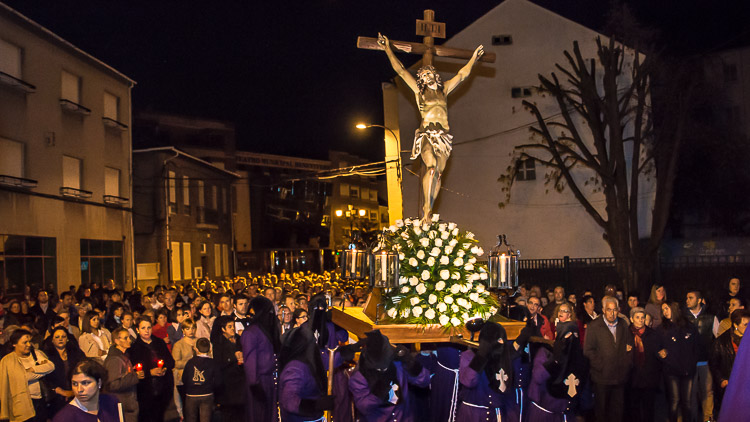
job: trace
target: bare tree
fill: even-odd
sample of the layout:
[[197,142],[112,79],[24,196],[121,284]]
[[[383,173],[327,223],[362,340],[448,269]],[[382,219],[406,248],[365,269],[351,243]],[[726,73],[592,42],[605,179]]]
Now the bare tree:
[[[584,59],[577,42],[573,43],[573,52],[565,51],[566,65],[555,64],[564,81],[554,72],[549,76],[539,75],[540,91],[554,100],[559,116],[544,116],[535,102],[523,101],[524,105],[536,119],[536,125],[530,128],[532,142],[517,146],[511,165],[499,179],[506,195],[500,207],[508,201],[518,168],[525,160],[532,159],[546,168],[546,183],[558,192],[568,188],[590,216],[604,231],[603,237],[607,241],[616,260],[617,269],[626,290],[638,288],[641,281],[650,276],[658,248],[667,225],[683,129],[688,109],[683,97],[676,100],[678,109],[671,109],[670,134],[654,130],[652,109],[650,101],[651,80],[655,70],[653,58],[626,47],[611,37],[607,43],[598,38],[596,59]],[[641,192],[641,181],[655,178],[650,237],[642,241],[639,237],[639,211],[648,192]],[[606,207],[603,212],[591,203],[591,193],[602,193]],[[685,87],[678,95],[689,96],[689,87]]]

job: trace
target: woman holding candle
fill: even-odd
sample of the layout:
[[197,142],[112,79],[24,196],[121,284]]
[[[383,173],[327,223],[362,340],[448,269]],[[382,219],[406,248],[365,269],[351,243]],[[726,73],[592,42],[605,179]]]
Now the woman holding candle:
[[219,375],[223,385],[216,391],[216,401],[220,406],[222,421],[229,422],[234,422],[243,418],[245,413],[245,403],[246,397],[244,392],[246,388],[245,375],[243,366],[244,360],[240,346],[240,337],[236,334],[234,317],[225,315],[217,318],[214,324],[211,341],[213,346],[213,357],[219,369]]
[[139,380],[145,377],[143,371],[136,371],[126,352],[130,347],[133,341],[127,329],[123,327],[118,327],[112,333],[114,345],[111,347],[104,364],[107,374],[106,385],[105,383],[104,390],[118,398],[122,404],[124,419],[125,422],[137,422],[138,418],[139,408],[137,400],[137,387]]
[[106,369],[96,360],[87,357],[73,367],[71,382],[75,396],[73,400],[55,415],[52,422],[121,422],[122,407],[116,397],[100,393],[106,374]]
[[138,338],[131,347],[129,353],[130,359],[136,366],[137,372],[143,372],[144,378],[139,381],[137,394],[140,408],[145,410],[139,412],[139,422],[163,422],[166,409],[173,397],[174,383],[172,370],[175,366],[175,362],[167,347],[165,342],[157,337],[152,336],[152,324],[149,318],[140,317],[137,321]]

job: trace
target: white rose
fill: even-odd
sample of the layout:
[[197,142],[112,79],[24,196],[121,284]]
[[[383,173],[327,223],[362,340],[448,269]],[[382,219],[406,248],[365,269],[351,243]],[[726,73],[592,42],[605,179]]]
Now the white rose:
[[462,298],[458,298],[456,301],[456,304],[459,306],[465,307],[466,302],[467,303],[466,299]]
[[421,238],[419,241],[420,245],[423,247],[428,247],[429,245],[429,239],[427,238]]
[[497,313],[498,309],[496,307],[492,306],[491,306],[489,310],[492,315],[493,313],[493,315]]
[[485,272],[481,272],[479,276],[481,280],[486,280],[487,278],[487,274]]
[[438,223],[438,228],[441,232],[445,231],[445,230],[447,226],[447,224],[445,223],[440,223],[439,225]]
[[396,308],[390,308],[389,310],[388,308],[387,315],[391,318],[395,318],[397,314],[397,312]]
[[459,234],[459,230],[457,227],[453,229],[452,233],[455,237],[456,236]]
[[409,278],[409,284],[412,286],[416,286],[418,282],[419,282],[417,277],[413,276]]
[[456,224],[452,222],[450,222],[447,227],[448,227],[449,230],[454,230],[452,229],[456,228]]
[[405,259],[405,255],[404,253],[400,253],[398,254],[399,260],[399,261],[403,261]]
[[429,224],[425,223],[421,225],[421,227],[424,232],[427,232],[429,230],[430,226]]
[[430,294],[428,298],[428,303],[432,305],[436,303],[437,301],[437,296],[434,294]]
[[411,259],[410,257],[408,262],[410,266],[416,267],[418,265],[418,261],[414,258],[412,257]]
[[457,304],[453,304],[452,306],[451,304],[451,309],[453,313],[456,313],[460,311],[460,309],[458,305]]
[[486,300],[485,299],[480,297],[479,299],[478,297],[477,303],[481,305],[482,305],[486,304]]
[[409,309],[405,309],[401,311],[401,317],[403,318],[407,318],[409,316],[410,312],[410,310]]
[[471,246],[470,252],[474,254],[478,253],[479,249],[477,246],[473,246],[472,248]]
[[447,240],[449,237],[449,233],[446,231],[441,233],[441,237],[443,240]]
[[464,300],[464,303],[460,306],[462,306],[467,309],[471,309],[472,305],[471,304],[469,301]]
[[463,258],[459,257],[454,260],[454,265],[459,267],[463,265],[464,263],[464,262]]
[[395,225],[391,225],[389,228],[390,231],[394,233],[397,231],[397,227]]
[[443,243],[442,239],[438,238],[434,240],[436,241],[434,242],[437,247],[442,247],[443,245]]
[[452,247],[455,247],[458,242],[456,239],[452,239],[449,241],[449,245]]
[[418,236],[421,235],[422,232],[420,228],[415,226],[413,232],[414,230],[414,234]]
[[479,247],[481,248],[478,248],[477,256],[481,256],[485,253],[484,252],[483,248]]
[[416,307],[412,309],[412,314],[415,316],[413,317],[418,317],[422,314],[423,310],[421,307]]
[[440,259],[440,264],[443,265],[448,265],[450,262],[450,260],[448,256],[443,255]]
[[395,222],[395,225],[400,228],[404,226],[404,221],[400,219]]
[[466,232],[466,238],[470,239],[474,239],[474,233],[470,232]]
[[444,315],[440,315],[439,320],[440,324],[444,326],[448,324],[450,320],[450,319],[448,316]]
[[472,257],[470,258],[469,258],[468,262],[472,264],[475,264],[477,260],[476,257]]
[[450,288],[451,293],[456,294],[460,292],[461,288],[462,287],[458,284],[453,284]]
[[425,293],[427,289],[423,283],[419,283],[416,287],[416,290],[419,295],[421,295]]
[[464,267],[466,271],[473,271],[474,269],[474,265],[471,263],[469,263],[464,266],[466,267]]
[[469,295],[469,299],[474,302],[478,302],[479,298],[479,294],[475,292]]
[[430,274],[428,270],[423,270],[423,272],[421,274],[421,279],[424,280],[429,280],[430,278]]
[[447,304],[451,304],[455,301],[454,300],[452,296],[445,296],[444,298],[444,302]]
[[403,285],[407,283],[408,281],[408,279],[406,277],[402,276],[400,277],[399,278],[399,285]]
[[447,308],[447,307],[446,303],[442,302],[439,302],[437,306],[438,311],[442,313],[446,312]]
[[402,292],[400,293],[406,293],[410,290],[408,286],[403,286],[400,291]]
[[444,249],[444,251],[446,255],[450,255],[453,251],[453,247],[451,246],[446,246]]
[[[413,247],[413,242],[411,240],[407,240],[406,242],[408,247],[410,248]],[[409,236],[407,234],[407,236],[405,238]]]
[[432,320],[434,319],[436,315],[434,310],[430,308],[425,313],[425,317],[430,320]]
[[450,278],[450,274],[449,270],[445,269],[442,269],[439,274],[441,279],[446,280],[447,280]]
[[460,250],[457,252],[457,256],[459,257],[463,257],[465,254],[464,250]]
[[439,214],[433,214],[432,217],[432,221],[434,222],[438,222],[439,220]]
[[485,286],[483,284],[479,284],[476,289],[478,293],[482,293],[485,289]]
[[428,237],[431,239],[435,239],[437,235],[436,231],[432,230],[430,230],[428,234]]
[[455,272],[451,274],[451,279],[457,280],[461,279],[459,278],[461,277],[459,272]]
[[422,258],[423,260],[425,256],[425,252],[421,249],[417,251],[416,257],[421,260]]
[[461,321],[458,318],[454,317],[450,319],[450,323],[454,326],[459,326],[461,325]]
[[470,318],[470,317],[468,313],[464,312],[461,316],[462,320],[465,322],[469,320]]
[[416,306],[420,301],[420,298],[416,296],[415,296],[410,299],[410,302],[412,306]]
[[405,240],[409,238],[409,237],[408,233],[404,232],[403,231],[400,235],[404,240],[405,238]]
[[441,255],[440,254],[440,249],[436,247],[432,247],[434,248],[430,251],[430,255],[435,256]]
[[438,281],[435,286],[435,289],[438,291],[442,291],[445,287],[446,283],[443,281]]
[[426,264],[431,267],[435,265],[435,258],[431,256],[427,259]]
[[470,281],[477,281],[479,278],[480,277],[478,273],[472,273],[469,278]]

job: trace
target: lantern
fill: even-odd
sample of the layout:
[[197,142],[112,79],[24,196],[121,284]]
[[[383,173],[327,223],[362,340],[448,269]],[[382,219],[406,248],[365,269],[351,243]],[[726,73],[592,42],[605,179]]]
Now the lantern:
[[387,289],[391,289],[398,286],[399,270],[399,258],[397,253],[389,249],[381,249],[371,254],[370,269],[370,287],[375,287]]
[[352,242],[341,254],[341,278],[347,280],[362,280],[366,277],[367,255],[365,248],[359,247],[356,243]]
[[495,289],[515,289],[518,285],[518,276],[520,251],[514,251],[507,242],[505,235],[498,235],[498,244],[491,250],[488,261],[489,273],[488,288]]

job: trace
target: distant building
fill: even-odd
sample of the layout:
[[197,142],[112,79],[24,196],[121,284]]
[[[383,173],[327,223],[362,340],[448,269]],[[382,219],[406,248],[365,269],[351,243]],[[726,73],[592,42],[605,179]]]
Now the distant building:
[[137,264],[137,277],[139,284],[169,284],[207,278],[217,280],[229,278],[235,275],[235,267],[233,242],[232,195],[231,187],[238,175],[172,147],[133,150],[135,259]]
[[113,280],[120,287],[132,287],[133,278],[131,190],[131,90],[136,82],[0,2],[0,289],[12,295],[21,294],[25,287],[50,287],[67,290],[68,286]]

